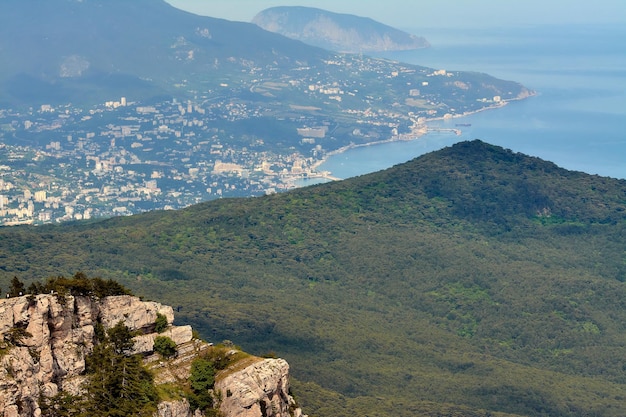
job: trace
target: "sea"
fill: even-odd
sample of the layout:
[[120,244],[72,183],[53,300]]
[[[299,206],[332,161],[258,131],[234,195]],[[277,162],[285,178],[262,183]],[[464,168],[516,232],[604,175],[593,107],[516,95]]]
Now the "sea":
[[[461,141],[477,139],[512,150],[551,161],[563,168],[626,180],[626,25],[580,25],[560,26],[542,25],[491,29],[413,29],[407,31],[427,38],[432,46],[428,49],[380,54],[381,57],[438,69],[484,72],[502,79],[517,81],[536,92],[534,97],[510,103],[504,107],[446,121],[434,121],[429,125],[437,127],[461,128],[461,136],[450,133],[431,133],[409,142],[394,142],[357,148],[330,157],[318,168],[342,179],[381,170]],[[456,127],[457,123],[469,126]]]

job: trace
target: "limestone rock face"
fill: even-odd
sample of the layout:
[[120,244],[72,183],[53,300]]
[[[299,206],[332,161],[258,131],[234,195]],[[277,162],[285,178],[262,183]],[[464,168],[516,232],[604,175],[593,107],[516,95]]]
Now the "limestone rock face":
[[[172,307],[153,302],[145,302],[133,296],[111,296],[98,300],[88,297],[62,296],[51,294],[0,299],[0,417],[38,417],[42,414],[39,404],[41,397],[51,397],[63,391],[80,396],[84,380],[85,358],[92,352],[95,341],[95,327],[99,322],[107,329],[122,321],[133,331],[137,330],[144,334],[135,337],[134,353],[144,354],[144,362],[153,372],[156,384],[176,384],[189,379],[194,359],[204,355],[212,348],[211,344],[193,338],[191,326],[170,326],[162,333],[154,333],[157,313],[164,315],[170,325],[174,318]],[[289,393],[289,365],[282,359],[262,359],[251,357],[235,363],[234,368],[221,371],[216,378],[214,393],[222,417],[302,417],[302,413]],[[185,398],[160,403],[155,417],[203,417],[202,412],[193,409]],[[177,356],[165,360],[153,351],[156,336],[169,336],[177,345]]]
[[158,313],[166,316],[168,323],[173,322],[174,316],[172,307],[168,306],[164,306],[155,302],[145,302],[136,297],[130,296],[116,296],[114,297],[107,297],[102,300],[101,305],[102,312],[101,317],[103,325],[107,328],[115,326],[119,321],[123,321],[125,325],[134,330],[143,330],[153,328]]
[[20,297],[0,300],[0,347],[4,352],[0,358],[0,404],[5,411],[5,415],[37,415],[39,408],[37,402],[40,394],[51,396],[64,389],[72,392],[75,384],[68,382],[76,380],[85,369],[84,357],[93,348],[94,330],[94,321],[97,316],[97,307],[87,298],[66,297],[63,306],[55,296],[47,295],[40,295],[35,297]]
[[161,333],[152,333],[135,337],[134,353],[148,353],[153,351],[154,341],[157,336],[163,336],[168,337],[174,341],[177,345],[181,345],[192,340],[193,336],[191,326],[175,326],[177,327],[172,327]]
[[[139,330],[153,333],[157,312],[166,316],[170,324],[173,320],[173,308],[153,302],[142,302],[139,298],[130,296],[111,296],[97,301],[89,297],[80,297],[52,295],[39,295],[0,299],[0,416],[37,416],[41,413],[38,402],[41,395],[49,397],[63,391],[79,395],[85,369],[85,357],[93,350],[95,335],[95,324],[99,321],[108,329],[122,320],[131,330]],[[178,343],[185,343],[192,339],[190,326],[177,327],[173,326],[163,333]],[[140,337],[149,339],[152,343],[144,343],[140,353],[148,353],[152,350],[155,334],[148,334]]]
[[214,389],[221,399],[220,411],[225,415],[231,417],[301,417],[302,413],[289,393],[289,365],[284,359],[266,359],[254,363],[239,371],[222,376],[218,375]]
[[200,417],[202,416],[200,412],[193,413],[190,408],[190,403],[184,399],[179,401],[173,401],[163,402],[159,404],[158,409],[157,417]]

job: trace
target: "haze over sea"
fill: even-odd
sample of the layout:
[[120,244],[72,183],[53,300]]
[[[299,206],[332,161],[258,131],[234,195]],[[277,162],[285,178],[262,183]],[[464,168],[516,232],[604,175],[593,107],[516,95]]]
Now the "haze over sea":
[[383,57],[438,69],[486,72],[499,78],[517,81],[537,92],[537,96],[521,101],[509,103],[506,107],[447,121],[432,121],[429,126],[455,128],[457,124],[472,124],[461,128],[462,135],[432,133],[410,142],[396,142],[352,149],[329,158],[319,169],[332,172],[335,177],[346,178],[380,170],[463,140],[481,139],[486,142],[554,162],[563,168],[622,179],[626,178],[626,28],[620,25],[579,25],[575,26],[541,26],[494,29],[413,29],[408,32],[425,36],[433,46],[429,49],[405,52],[381,54]]

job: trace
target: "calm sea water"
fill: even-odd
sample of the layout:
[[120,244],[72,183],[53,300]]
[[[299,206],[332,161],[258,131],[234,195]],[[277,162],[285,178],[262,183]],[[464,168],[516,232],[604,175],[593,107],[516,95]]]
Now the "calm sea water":
[[346,178],[380,170],[463,140],[478,139],[513,150],[552,161],[564,168],[618,178],[626,178],[626,27],[612,26],[578,26],[568,27],[541,26],[495,30],[412,30],[411,32],[425,36],[433,46],[426,50],[387,54],[383,57],[440,69],[485,72],[500,78],[517,81],[536,91],[537,96],[496,109],[449,121],[432,122],[432,126],[453,127],[458,123],[470,123],[472,127],[463,127],[461,136],[450,134],[430,134],[411,142],[399,142],[354,149],[330,158],[319,169],[331,171],[335,177]]

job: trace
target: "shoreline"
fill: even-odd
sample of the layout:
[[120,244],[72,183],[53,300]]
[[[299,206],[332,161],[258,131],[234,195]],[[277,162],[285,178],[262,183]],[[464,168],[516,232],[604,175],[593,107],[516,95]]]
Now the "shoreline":
[[444,116],[433,118],[426,118],[409,133],[398,135],[385,139],[366,143],[358,144],[353,143],[326,153],[322,158],[317,160],[311,165],[310,169],[320,177],[333,181],[342,180],[340,178],[333,176],[331,171],[318,171],[318,168],[326,162],[330,157],[338,155],[352,149],[389,143],[406,141],[407,142],[416,140],[430,133],[437,132],[446,132],[453,133],[460,137],[462,130],[457,128],[437,128],[429,127],[428,124],[435,121],[450,120],[466,117],[486,111],[499,109],[506,106],[510,102],[523,100],[538,95],[535,91],[529,90],[526,95],[521,95],[515,98],[502,101],[480,109],[459,114],[452,115],[449,117]]

